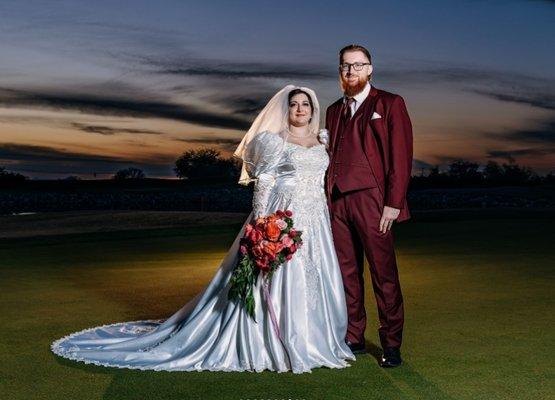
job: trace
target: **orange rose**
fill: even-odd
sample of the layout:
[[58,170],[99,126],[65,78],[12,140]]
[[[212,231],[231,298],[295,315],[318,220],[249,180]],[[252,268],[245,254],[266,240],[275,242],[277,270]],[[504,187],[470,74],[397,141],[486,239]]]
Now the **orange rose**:
[[277,241],[280,236],[281,232],[281,229],[279,228],[274,219],[274,221],[270,221],[266,226],[265,231],[267,238],[272,241]]
[[265,252],[269,255],[271,255],[274,259],[278,253],[283,249],[283,245],[279,242],[267,242],[265,246]]

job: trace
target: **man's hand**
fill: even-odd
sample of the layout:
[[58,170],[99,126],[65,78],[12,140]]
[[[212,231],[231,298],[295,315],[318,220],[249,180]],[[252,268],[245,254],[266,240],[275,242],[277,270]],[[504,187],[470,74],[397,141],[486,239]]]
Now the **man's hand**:
[[383,234],[387,233],[391,228],[395,219],[399,216],[400,210],[392,207],[384,206],[384,207],[379,227],[380,232]]

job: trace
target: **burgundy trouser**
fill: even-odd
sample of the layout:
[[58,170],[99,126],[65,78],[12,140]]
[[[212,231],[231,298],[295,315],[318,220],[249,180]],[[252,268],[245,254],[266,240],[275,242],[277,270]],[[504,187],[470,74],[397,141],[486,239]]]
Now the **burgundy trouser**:
[[377,304],[380,324],[378,330],[382,347],[397,347],[401,345],[404,319],[403,301],[395,256],[393,235],[391,229],[385,234],[379,233],[379,224],[381,216],[379,191],[378,187],[341,194],[336,188],[332,191],[330,209],[333,237],[342,275],[346,298],[348,317],[348,326],[346,339],[353,343],[364,343],[364,333],[366,325],[366,312],[364,306],[364,285],[363,274],[365,253],[369,264],[373,288]]

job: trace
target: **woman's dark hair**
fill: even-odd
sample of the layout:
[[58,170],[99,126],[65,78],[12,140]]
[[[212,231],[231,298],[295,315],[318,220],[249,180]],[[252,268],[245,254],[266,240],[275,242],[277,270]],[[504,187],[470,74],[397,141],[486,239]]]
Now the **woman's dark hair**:
[[292,98],[296,95],[301,93],[306,95],[308,99],[311,109],[311,114],[315,113],[314,112],[314,108],[313,101],[310,95],[305,91],[301,89],[295,89],[288,93],[288,104],[290,103]]

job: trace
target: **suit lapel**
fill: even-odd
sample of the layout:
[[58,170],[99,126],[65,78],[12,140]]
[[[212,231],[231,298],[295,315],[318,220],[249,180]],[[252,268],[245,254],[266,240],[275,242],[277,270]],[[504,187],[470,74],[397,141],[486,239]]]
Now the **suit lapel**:
[[377,180],[378,187],[383,197],[385,188],[384,188],[382,179],[384,179],[383,174],[379,174],[377,173],[383,170],[380,164],[383,155],[377,156],[370,156],[375,152],[379,152],[379,148],[376,146],[373,129],[370,123],[376,104],[378,97],[378,90],[372,86],[370,94],[367,99],[369,102],[363,111],[363,116],[360,120],[359,127],[362,137],[362,141],[364,148],[364,153],[368,163],[373,173]]
[[341,115],[342,103],[339,103],[337,107],[336,106],[334,110],[333,121],[333,125],[332,129],[333,135],[333,140],[330,148],[333,152],[335,150],[335,146],[338,139],[337,139],[339,127],[339,125],[341,121]]

